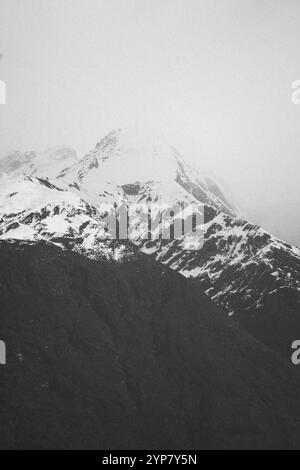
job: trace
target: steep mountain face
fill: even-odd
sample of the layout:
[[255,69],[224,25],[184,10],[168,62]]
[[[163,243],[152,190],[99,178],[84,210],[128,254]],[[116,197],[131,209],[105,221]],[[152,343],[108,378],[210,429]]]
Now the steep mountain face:
[[187,277],[199,280],[207,295],[225,310],[231,318],[247,327],[256,337],[287,357],[292,343],[300,335],[300,320],[299,316],[300,298],[300,250],[276,239],[259,227],[240,219],[233,218],[221,213],[205,225],[205,244],[199,251],[182,251],[183,242],[176,240],[169,243],[151,246],[142,250],[148,253],[153,253],[157,260],[169,266]]
[[101,223],[101,218],[97,210],[71,191],[63,190],[50,183],[48,179],[39,178],[30,176],[23,179],[7,182],[4,192],[0,195],[0,239],[5,240],[15,239],[20,240],[44,240],[52,243],[62,248],[68,248],[86,255],[94,259],[113,259],[117,261],[127,256],[129,250],[121,243],[116,244],[113,240],[105,243],[98,239],[99,227]]
[[[134,232],[133,240],[142,251],[189,278],[195,278],[210,297],[225,310],[231,318],[244,324],[260,339],[288,357],[290,346],[300,330],[299,306],[300,302],[300,250],[277,239],[258,227],[241,218],[233,203],[226,198],[223,190],[208,177],[192,169],[159,132],[120,129],[110,133],[85,157],[58,171],[53,167],[50,175],[43,166],[39,174],[21,182],[8,177],[1,180],[0,213],[0,239],[12,238],[37,240],[41,239],[68,246],[92,256],[95,251],[103,250],[100,233],[104,226],[103,222],[106,205],[122,201],[131,207],[137,204],[159,204],[173,207],[182,204],[204,204],[205,244],[200,250],[186,250],[187,235],[178,240],[144,240],[143,234],[148,232],[148,226],[140,224]],[[269,327],[270,323],[276,327],[276,333]],[[47,178],[55,174],[56,178]]]
[[237,327],[228,324],[215,304],[199,291],[198,283],[188,280],[139,252],[136,248],[126,246],[128,257],[119,262],[102,260],[96,262],[74,252],[60,249],[49,242],[0,241],[0,281],[1,337],[8,344],[7,365],[0,368],[1,421],[0,449],[207,449],[292,449],[300,446],[300,378],[273,353]]

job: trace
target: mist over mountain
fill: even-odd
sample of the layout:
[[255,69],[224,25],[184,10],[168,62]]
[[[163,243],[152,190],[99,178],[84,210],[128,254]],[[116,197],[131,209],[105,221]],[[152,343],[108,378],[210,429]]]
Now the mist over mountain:
[[1,159],[0,160],[0,178],[9,176],[15,178],[19,176],[36,175],[46,175],[51,178],[55,178],[60,171],[73,164],[77,159],[76,152],[72,148],[64,146],[66,147],[59,147],[53,148],[40,152],[33,152],[35,151],[27,152],[13,151]]

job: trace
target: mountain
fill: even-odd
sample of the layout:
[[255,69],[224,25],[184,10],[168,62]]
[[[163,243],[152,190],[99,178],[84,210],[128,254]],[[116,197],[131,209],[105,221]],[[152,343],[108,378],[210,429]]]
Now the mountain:
[[215,209],[232,215],[235,211],[227,201],[220,188],[207,177],[201,178],[200,174],[186,163],[175,149],[169,145],[164,135],[155,130],[142,128],[115,129],[101,140],[94,149],[71,167],[65,170],[58,176],[58,180],[65,182],[81,191],[81,193],[95,204],[103,202],[116,202],[117,198],[122,197],[135,196],[128,201],[138,202],[144,199],[148,202],[160,201],[165,204],[172,204],[184,201],[188,203],[200,201]]
[[201,293],[197,282],[189,280],[139,252],[134,246],[125,246],[127,258],[95,261],[66,249],[62,250],[51,242],[0,241],[0,277],[1,339],[7,343],[7,365],[0,367],[1,422],[0,435],[0,448],[8,449],[297,449],[300,444],[300,377],[274,354],[241,329],[228,323],[217,306]]
[[8,176],[17,177],[21,175],[27,176],[28,175],[42,175],[54,178],[62,171],[77,161],[76,151],[69,147],[65,146],[61,147],[52,148],[42,152],[38,152],[30,151],[26,152],[12,151],[4,158],[0,160],[0,181],[1,183],[1,177]]
[[205,245],[198,251],[182,251],[182,242],[176,240],[169,243],[151,248],[157,260],[169,266],[187,277],[199,280],[207,295],[225,310],[229,316],[237,322],[242,324],[259,339],[288,358],[291,344],[300,335],[300,320],[299,316],[300,298],[300,250],[273,237],[259,227],[241,219],[233,218],[223,213],[219,213],[216,217],[206,224],[205,231]]
[[[21,180],[9,177],[1,181],[0,212],[0,239],[10,238],[51,241],[62,246],[70,246],[93,257],[93,253],[103,249],[100,233],[105,228],[104,217],[107,205],[123,201],[129,206],[145,203],[166,205],[172,208],[181,204],[204,204],[205,245],[199,250],[186,250],[187,235],[177,240],[144,240],[143,236],[149,228],[141,223],[134,231],[133,240],[140,250],[185,276],[197,280],[201,289],[224,310],[231,319],[246,326],[256,337],[288,358],[291,344],[300,330],[299,306],[300,300],[300,250],[274,237],[259,227],[244,219],[224,191],[212,178],[193,169],[167,141],[161,133],[151,129],[117,129],[101,139],[94,149],[82,158],[71,162],[62,169],[51,164],[51,173],[47,174],[47,167],[37,162],[36,167],[41,169],[39,173]],[[166,223],[171,225],[171,217]]]

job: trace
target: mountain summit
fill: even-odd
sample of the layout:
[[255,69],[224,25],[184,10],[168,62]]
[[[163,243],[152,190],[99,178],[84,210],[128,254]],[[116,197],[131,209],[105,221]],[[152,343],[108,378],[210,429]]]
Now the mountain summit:
[[217,211],[221,210],[229,214],[235,214],[235,208],[226,199],[221,188],[214,182],[206,176],[201,175],[185,161],[176,149],[170,145],[164,135],[157,130],[141,126],[136,128],[118,129],[111,132],[102,139],[95,148],[72,166],[61,172],[58,179],[76,187],[91,199],[93,203],[106,202],[110,199],[114,202],[125,195],[138,196],[135,202],[140,202],[142,197],[148,198],[148,202],[160,200],[163,204],[172,204],[180,202],[198,202],[205,203]]

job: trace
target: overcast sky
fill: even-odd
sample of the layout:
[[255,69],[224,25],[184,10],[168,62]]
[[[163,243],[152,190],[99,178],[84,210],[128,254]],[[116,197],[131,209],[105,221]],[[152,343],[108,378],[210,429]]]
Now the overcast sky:
[[0,78],[7,84],[7,105],[0,105],[0,155],[11,149],[27,150],[48,148],[55,145],[66,144],[73,146],[80,156],[91,149],[104,134],[113,128],[125,126],[135,120],[148,121],[163,131],[168,138],[185,156],[211,168],[225,183],[234,197],[253,220],[280,237],[300,245],[300,219],[299,214],[300,180],[300,107],[291,103],[291,83],[300,78],[300,0],[0,0],[0,51],[3,55],[0,65]]

